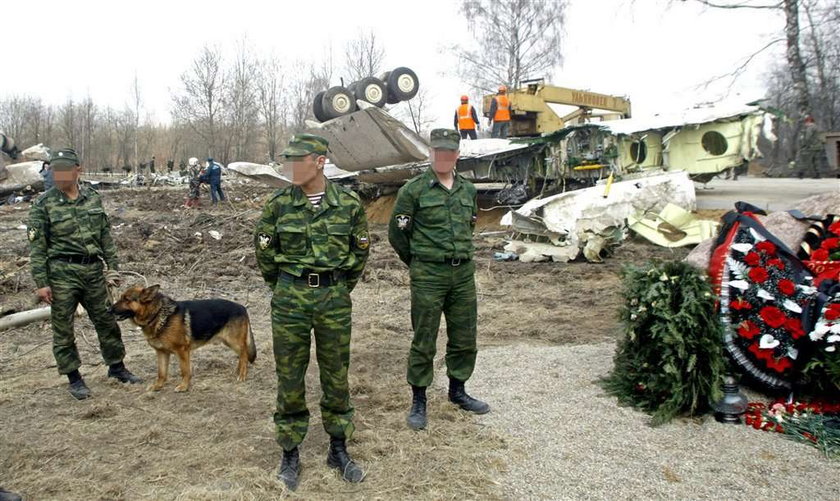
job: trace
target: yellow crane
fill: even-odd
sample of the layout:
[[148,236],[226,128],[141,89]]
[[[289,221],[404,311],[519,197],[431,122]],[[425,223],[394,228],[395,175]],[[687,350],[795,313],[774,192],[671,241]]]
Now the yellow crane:
[[[542,79],[523,82],[522,88],[507,90],[511,106],[511,123],[509,136],[513,137],[534,136],[558,130],[569,124],[582,123],[595,119],[599,121],[626,118],[631,117],[631,102],[626,98],[580,90],[561,87],[545,84]],[[483,115],[488,118],[493,95],[483,96]],[[577,108],[567,112],[561,106],[571,106]]]

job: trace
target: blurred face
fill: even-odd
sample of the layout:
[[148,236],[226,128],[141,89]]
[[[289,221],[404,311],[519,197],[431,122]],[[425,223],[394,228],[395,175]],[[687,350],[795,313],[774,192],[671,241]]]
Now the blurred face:
[[459,150],[432,149],[432,169],[439,174],[447,174],[453,172],[459,155]]
[[63,168],[57,169],[53,169],[53,176],[55,184],[60,190],[65,191],[72,189],[72,187],[78,183],[82,169],[81,166],[76,166],[69,169]]
[[326,157],[323,155],[312,154],[301,157],[286,157],[283,167],[283,175],[290,180],[293,185],[300,186],[308,184],[322,174]]

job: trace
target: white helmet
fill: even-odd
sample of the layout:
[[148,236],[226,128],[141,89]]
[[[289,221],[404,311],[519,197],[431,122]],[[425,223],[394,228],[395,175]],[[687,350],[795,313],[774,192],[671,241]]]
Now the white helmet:
[[188,165],[192,167],[198,165],[198,159],[195,157],[191,157],[188,161]]

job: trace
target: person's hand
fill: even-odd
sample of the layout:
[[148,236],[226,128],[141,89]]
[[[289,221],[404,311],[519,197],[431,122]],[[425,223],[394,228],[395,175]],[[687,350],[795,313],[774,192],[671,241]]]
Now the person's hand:
[[40,300],[48,304],[52,304],[52,294],[51,287],[47,286],[47,287],[36,289],[36,293]]
[[115,270],[108,270],[105,274],[106,283],[111,286],[118,287],[121,283],[121,276],[119,272]]

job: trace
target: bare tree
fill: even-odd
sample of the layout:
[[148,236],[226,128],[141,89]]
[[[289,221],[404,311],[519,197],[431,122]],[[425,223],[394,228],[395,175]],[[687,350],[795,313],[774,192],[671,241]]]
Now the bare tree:
[[403,102],[398,105],[396,115],[412,129],[418,134],[423,135],[429,133],[429,128],[434,122],[434,118],[430,115],[429,104],[432,100],[429,95],[426,88],[421,88],[417,94],[413,99]]
[[356,81],[369,76],[376,76],[381,72],[383,63],[385,58],[385,49],[378,41],[374,32],[370,30],[366,32],[359,31],[357,37],[347,42],[345,46],[345,63],[347,76],[353,80]]
[[181,76],[182,87],[178,93],[173,96],[174,103],[173,116],[187,125],[203,140],[207,155],[213,155],[215,149],[219,147],[218,141],[218,132],[224,104],[224,76],[221,53],[218,48],[204,46],[199,56],[193,61],[191,69],[185,72]]
[[[257,124],[256,118],[258,113],[256,80],[258,73],[257,63],[247,42],[244,38],[237,45],[237,51],[226,79],[227,83],[225,91],[226,114],[233,157],[238,160],[246,158]],[[225,164],[229,160],[226,154],[222,159]]]
[[470,30],[477,43],[477,48],[471,49],[456,46],[455,51],[462,61],[462,65],[459,69],[460,77],[482,93],[491,91],[500,84],[516,88],[524,79],[544,77],[562,62],[562,40],[567,0],[463,0],[461,12],[470,23]]
[[263,132],[267,150],[266,154],[269,161],[275,161],[280,140],[285,133],[287,126],[284,111],[285,105],[282,91],[285,82],[281,65],[275,56],[260,61],[258,66],[257,91],[259,114],[262,122]]
[[133,127],[133,134],[132,136],[134,141],[133,146],[135,173],[140,174],[140,160],[138,148],[138,133],[140,124],[141,98],[141,94],[138,76],[136,72],[135,73],[131,91],[131,95],[133,102],[133,115],[134,120]]

